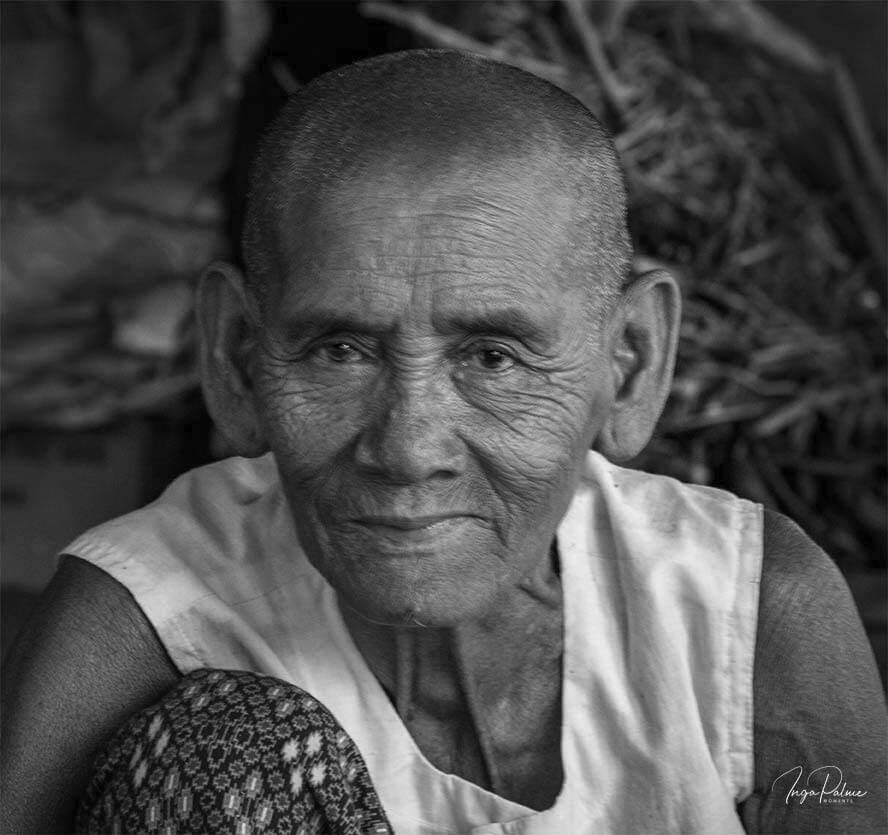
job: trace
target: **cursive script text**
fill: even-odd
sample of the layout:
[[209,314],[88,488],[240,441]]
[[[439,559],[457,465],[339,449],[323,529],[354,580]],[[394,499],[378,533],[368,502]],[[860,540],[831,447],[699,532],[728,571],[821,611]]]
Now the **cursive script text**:
[[849,788],[844,779],[842,770],[836,765],[821,766],[809,772],[805,781],[803,768],[800,764],[778,776],[771,785],[773,791],[779,781],[793,779],[783,801],[788,805],[792,801],[802,804],[814,797],[819,804],[833,803],[838,804],[853,803],[855,799],[864,797],[868,792],[864,790]]

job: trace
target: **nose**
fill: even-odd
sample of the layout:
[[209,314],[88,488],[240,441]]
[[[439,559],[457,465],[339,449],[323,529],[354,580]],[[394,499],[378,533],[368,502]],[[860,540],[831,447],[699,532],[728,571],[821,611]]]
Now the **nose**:
[[394,483],[413,484],[433,479],[451,479],[464,472],[465,445],[453,428],[453,403],[441,387],[416,381],[392,381],[382,394],[378,408],[373,410],[375,414],[358,439],[355,456],[358,465],[366,471],[382,477]]

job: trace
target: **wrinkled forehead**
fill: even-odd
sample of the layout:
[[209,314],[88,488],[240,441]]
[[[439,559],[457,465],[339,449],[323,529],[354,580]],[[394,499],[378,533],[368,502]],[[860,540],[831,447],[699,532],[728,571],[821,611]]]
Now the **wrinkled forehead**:
[[589,295],[588,277],[573,269],[571,229],[575,210],[572,198],[549,185],[542,167],[518,167],[506,162],[468,170],[452,165],[415,168],[384,163],[355,176],[331,182],[313,194],[293,199],[277,225],[278,277],[277,305],[294,310],[322,298],[377,300],[382,295],[394,299],[400,287],[414,298],[425,296],[437,305],[523,300],[522,304],[550,309],[555,295],[568,294],[581,304]]
[[277,318],[290,323],[344,318],[379,332],[421,321],[442,332],[486,317],[528,335],[555,340],[566,315],[587,310],[588,278],[570,270],[572,200],[547,186],[538,173],[501,165],[471,179],[451,167],[421,179],[382,167],[357,178],[330,186],[306,201],[295,201],[278,232],[281,274],[274,306]]
[[303,289],[329,281],[331,273],[347,271],[356,291],[363,292],[381,275],[422,273],[417,257],[431,270],[463,277],[478,286],[507,274],[515,281],[531,276],[538,289],[582,290],[584,298],[593,308],[613,284],[614,264],[625,258],[619,231],[624,224],[618,172],[611,160],[603,156],[595,163],[558,141],[554,134],[542,133],[552,141],[493,142],[463,135],[449,147],[411,130],[393,128],[353,146],[351,154],[340,148],[301,146],[292,166],[279,165],[274,180],[274,213],[266,209],[263,248],[275,267],[266,288],[278,297],[295,283]]
[[404,250],[430,236],[451,236],[453,245],[469,252],[485,249],[492,251],[513,249],[517,240],[525,240],[530,246],[523,249],[536,252],[541,264],[563,255],[569,248],[577,214],[575,197],[554,185],[544,160],[535,161],[506,159],[461,160],[450,157],[430,163],[414,158],[383,158],[302,192],[294,191],[276,223],[276,242],[282,255],[288,258],[317,255],[320,248],[342,242],[344,232],[362,230],[380,242],[388,238],[390,247]]

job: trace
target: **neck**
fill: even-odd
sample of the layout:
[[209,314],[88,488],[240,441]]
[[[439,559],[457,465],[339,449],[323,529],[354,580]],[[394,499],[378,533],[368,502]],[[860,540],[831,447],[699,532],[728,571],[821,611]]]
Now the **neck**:
[[[547,567],[503,593],[492,610],[473,620],[444,628],[389,626],[372,623],[340,603],[344,619],[357,646],[422,750],[434,761],[418,736],[424,728],[434,727],[441,736],[460,728],[460,746],[475,745],[484,767],[469,777],[509,797],[509,780],[497,765],[516,758],[524,748],[539,747],[539,740],[528,739],[528,728],[544,728],[548,738],[559,738],[562,635],[562,605],[560,579],[555,566],[547,560]],[[506,728],[504,717],[514,718],[514,728]]]
[[444,711],[463,707],[480,687],[487,696],[496,697],[497,691],[510,689],[516,676],[523,674],[538,675],[540,662],[553,654],[560,658],[562,639],[562,599],[557,560],[546,560],[537,572],[505,590],[487,611],[472,619],[447,627],[387,625],[368,620],[340,601],[340,607],[349,632],[373,672],[393,700],[402,718],[415,707]]

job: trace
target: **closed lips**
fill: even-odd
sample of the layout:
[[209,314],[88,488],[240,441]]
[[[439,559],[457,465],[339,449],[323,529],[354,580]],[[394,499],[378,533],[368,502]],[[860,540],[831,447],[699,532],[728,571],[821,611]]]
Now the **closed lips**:
[[470,518],[470,514],[454,513],[450,514],[442,514],[406,517],[402,516],[381,516],[365,517],[353,520],[359,524],[371,526],[391,528],[401,530],[420,530],[448,520],[462,520]]

